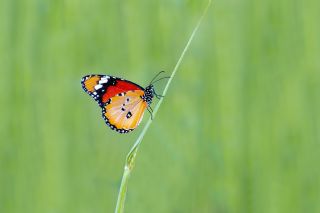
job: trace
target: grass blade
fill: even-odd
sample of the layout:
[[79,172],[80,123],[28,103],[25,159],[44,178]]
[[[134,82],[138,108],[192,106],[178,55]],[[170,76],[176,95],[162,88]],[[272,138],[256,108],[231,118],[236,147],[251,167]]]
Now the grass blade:
[[[122,213],[124,210],[125,199],[127,190],[128,181],[131,173],[133,169],[136,157],[137,152],[144,136],[152,122],[151,118],[149,118],[149,119],[144,127],[142,131],[129,152],[126,158],[126,162],[125,164],[124,171],[120,187],[116,206],[115,213]],[[167,92],[172,80],[176,73],[183,59],[185,54],[189,48],[190,45],[201,23],[207,12],[207,11],[211,4],[211,0],[209,0],[207,5],[203,13],[198,21],[189,38],[176,64],[164,89],[163,94],[163,96],[165,96]],[[162,97],[156,105],[153,111],[153,119],[154,119],[159,108],[162,103],[163,99]]]

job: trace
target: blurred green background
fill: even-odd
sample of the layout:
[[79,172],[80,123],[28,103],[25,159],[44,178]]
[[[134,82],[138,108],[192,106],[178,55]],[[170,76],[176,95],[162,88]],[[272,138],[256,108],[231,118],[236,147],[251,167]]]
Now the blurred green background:
[[[261,213],[278,212],[320,212],[320,44],[320,2],[314,0],[304,1],[288,0],[278,1],[229,0],[225,1],[214,1],[171,86],[165,99],[140,148],[135,169],[130,179],[125,212],[217,212],[221,213],[238,212],[257,212]],[[84,74],[101,73],[123,77],[144,86],[161,70],[171,72],[197,20],[207,3],[202,0],[125,1],[111,0],[58,0],[54,1],[38,0],[1,0],[0,5],[0,103],[0,213],[89,213],[113,212],[124,165],[125,157],[149,115],[146,115],[142,125],[130,134],[122,135],[110,130],[104,123],[98,105],[81,89],[80,80]],[[164,83],[157,85],[160,93]]]

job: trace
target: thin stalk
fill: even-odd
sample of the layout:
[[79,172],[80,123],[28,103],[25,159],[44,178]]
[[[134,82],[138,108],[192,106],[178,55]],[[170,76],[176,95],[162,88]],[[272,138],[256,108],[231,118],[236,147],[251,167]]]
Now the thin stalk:
[[[124,171],[120,187],[116,206],[115,213],[123,213],[127,189],[128,182],[129,178],[134,166],[137,152],[144,136],[153,120],[152,121],[150,117],[143,129],[136,141],[129,152],[126,158],[126,162],[125,164]],[[206,14],[208,9],[211,4],[211,0],[209,0],[207,5],[202,15],[198,21],[189,38],[177,62],[167,83],[163,91],[163,96],[165,96],[173,78],[175,75],[182,61],[187,50],[188,50],[191,43],[202,21]],[[161,104],[162,104],[163,98],[161,98],[154,108],[152,116],[153,118],[154,119]]]

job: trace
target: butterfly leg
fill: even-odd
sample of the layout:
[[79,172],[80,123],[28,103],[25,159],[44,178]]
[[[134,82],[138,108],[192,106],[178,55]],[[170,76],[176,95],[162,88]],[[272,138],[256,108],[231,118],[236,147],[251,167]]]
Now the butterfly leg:
[[151,116],[151,120],[153,120],[153,109],[149,106],[147,109]]
[[154,93],[155,97],[159,99],[165,97],[162,95],[160,95],[155,92]]

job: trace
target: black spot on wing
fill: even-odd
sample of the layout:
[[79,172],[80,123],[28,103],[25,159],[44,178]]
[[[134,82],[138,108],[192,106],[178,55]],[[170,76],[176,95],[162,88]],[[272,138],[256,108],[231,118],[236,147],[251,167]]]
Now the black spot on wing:
[[126,115],[127,120],[128,119],[132,117],[132,113],[129,111]]

